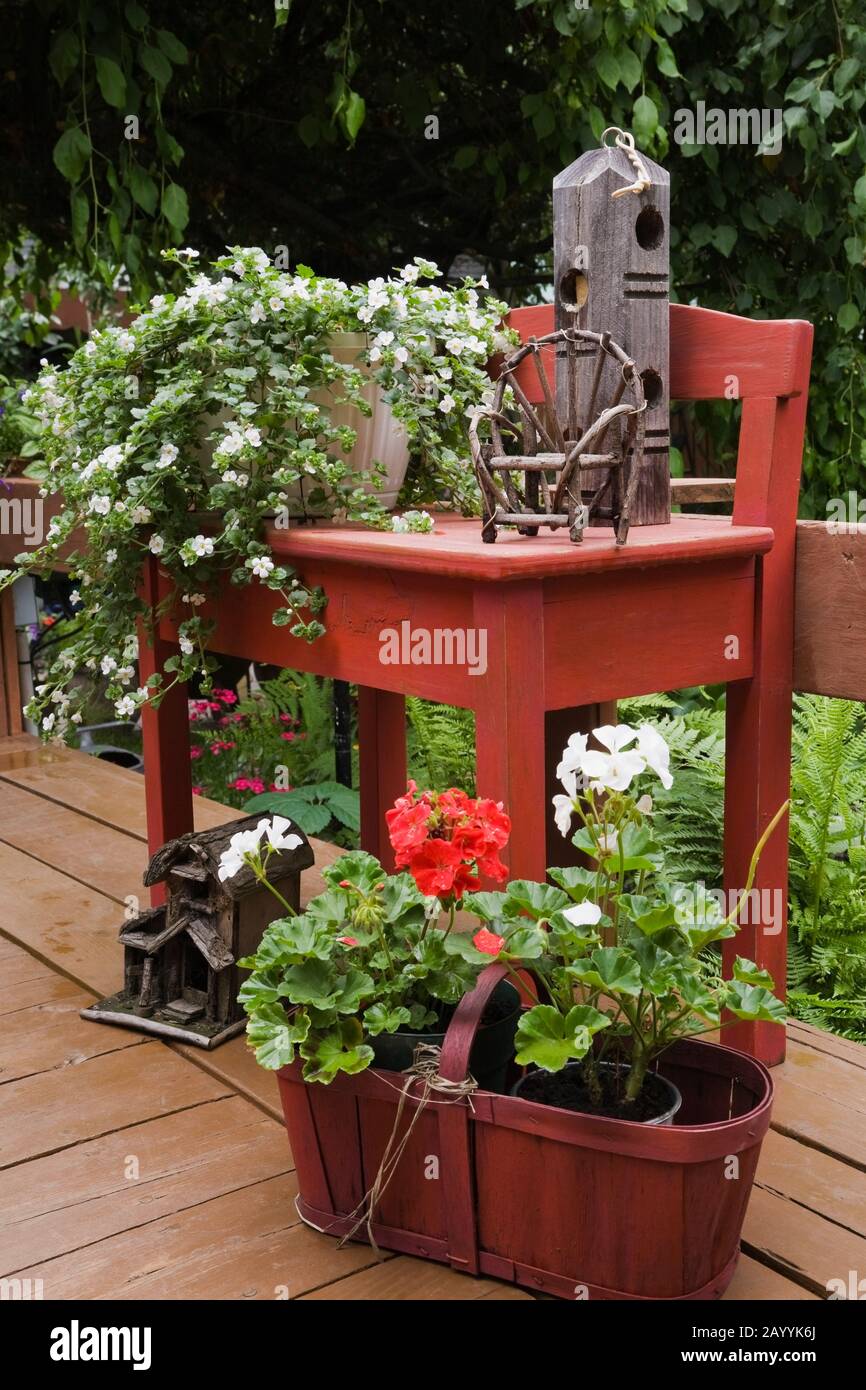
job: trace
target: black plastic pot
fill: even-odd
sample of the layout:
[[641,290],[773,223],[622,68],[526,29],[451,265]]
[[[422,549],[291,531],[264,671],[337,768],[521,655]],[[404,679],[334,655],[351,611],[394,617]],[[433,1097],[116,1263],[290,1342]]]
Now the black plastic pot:
[[[514,1054],[514,1038],[520,1013],[520,1002],[517,989],[503,980],[497,987],[491,999],[491,1005],[502,1012],[510,1002],[514,1006],[490,1024],[481,1024],[470,1054],[469,1070],[482,1089],[504,1094],[506,1090],[508,1068]],[[415,1049],[420,1043],[442,1048],[446,1031],[417,1033],[401,1031],[390,1034],[382,1034],[367,1039],[375,1054],[374,1067],[400,1073],[413,1065]]]
[[[682,1105],[682,1095],[673,1083],[658,1073],[652,1073],[670,1096],[669,1103],[663,1112],[653,1118],[637,1121],[645,1125],[658,1126],[670,1125]],[[536,1076],[538,1072],[534,1069],[526,1073],[511,1089],[511,1095],[521,1096],[521,1090],[529,1076]],[[616,1063],[608,1062],[599,1062],[598,1069],[614,1074],[618,1069]],[[581,1064],[575,1061],[566,1064],[565,1072],[579,1072]],[[594,1113],[588,1106],[585,1110],[575,1111],[574,1113],[590,1116]],[[533,1102],[540,1103],[536,1096]]]

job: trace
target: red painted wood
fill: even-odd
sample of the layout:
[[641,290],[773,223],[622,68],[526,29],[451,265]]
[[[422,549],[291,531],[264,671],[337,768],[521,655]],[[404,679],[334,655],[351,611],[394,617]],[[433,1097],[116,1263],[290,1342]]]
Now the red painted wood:
[[391,692],[358,686],[358,706],[360,769],[361,841],[363,846],[378,857],[389,871],[394,871],[394,857],[385,822],[385,814],[397,797],[405,793],[407,781],[405,703],[403,696]]
[[474,625],[487,633],[488,672],[478,683],[484,687],[476,719],[476,782],[478,795],[502,802],[513,820],[509,843],[502,855],[513,877],[544,880],[547,865],[544,809],[546,790],[545,736],[544,606],[542,585],[536,581],[504,589],[477,588],[475,596]]
[[[146,704],[142,711],[142,730],[149,853],[152,854],[169,840],[193,829],[192,782],[190,765],[187,690],[185,683],[170,690],[156,710]],[[139,623],[139,672],[142,686],[158,670],[163,669],[166,659],[177,652],[177,646],[160,631],[151,632],[146,624]],[[158,600],[158,563],[155,556],[145,562],[142,579],[142,592],[145,602],[154,607]],[[156,906],[166,900],[166,888],[163,883],[151,887],[151,903]]]
[[[724,399],[733,400],[757,396],[787,397],[806,393],[808,385],[808,365],[803,381],[802,332],[812,327],[801,320],[755,320],[688,305],[670,304],[670,400]],[[555,313],[553,304],[512,310],[507,320],[525,342],[530,337],[542,337],[555,330]],[[545,397],[532,363],[527,358],[517,373],[519,382],[533,403],[542,403]],[[553,349],[544,349],[541,354],[551,388],[554,384]]]

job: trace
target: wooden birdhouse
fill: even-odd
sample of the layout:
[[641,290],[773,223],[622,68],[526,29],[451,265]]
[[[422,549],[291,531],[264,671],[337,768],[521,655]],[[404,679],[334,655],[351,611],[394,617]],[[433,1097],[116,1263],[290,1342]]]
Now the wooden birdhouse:
[[[631,466],[641,469],[630,510],[629,525],[666,524],[671,517],[669,447],[669,175],[662,167],[635,151],[632,138],[616,131],[616,142],[586,152],[553,179],[555,306],[556,329],[577,328],[610,335],[638,365],[645,399],[643,459],[627,465],[616,482],[624,494]],[[601,362],[601,378],[595,378],[599,360],[590,340],[577,350],[574,371],[565,344],[557,349],[556,403],[566,442],[580,438],[599,403],[615,405],[624,392],[621,365],[611,356]],[[604,477],[600,474],[588,481],[597,486]]]
[[[253,815],[204,832],[190,833],[168,842],[150,859],[143,885],[166,884],[166,903],[139,913],[123,924],[118,937],[124,949],[124,989],[81,1012],[83,1017],[101,1022],[113,1023],[211,1048],[244,1030],[245,1016],[236,999],[245,973],[238,968],[237,960],[255,952],[269,923],[285,913],[276,897],[246,867],[222,883],[218,876],[220,857],[235,833],[255,828],[261,817]],[[314,854],[304,834],[295,826],[291,829],[303,842],[293,850],[272,852],[267,864],[268,879],[294,909],[300,908],[300,872],[313,864]]]

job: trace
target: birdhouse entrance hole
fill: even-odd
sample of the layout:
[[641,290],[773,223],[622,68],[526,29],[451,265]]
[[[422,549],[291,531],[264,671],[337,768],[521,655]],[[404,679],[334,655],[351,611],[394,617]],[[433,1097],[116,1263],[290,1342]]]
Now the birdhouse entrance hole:
[[586,303],[588,296],[588,283],[586,275],[582,271],[575,269],[570,269],[562,278],[560,284],[560,294],[563,305],[572,312],[576,312]]
[[651,205],[644,208],[638,215],[635,225],[635,235],[639,245],[646,250],[651,250],[660,246],[664,237],[664,220],[656,207]]

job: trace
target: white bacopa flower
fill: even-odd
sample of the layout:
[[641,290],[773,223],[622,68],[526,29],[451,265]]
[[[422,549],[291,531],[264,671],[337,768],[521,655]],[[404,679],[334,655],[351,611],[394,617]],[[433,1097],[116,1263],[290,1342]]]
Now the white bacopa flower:
[[77,711],[71,715],[71,722],[74,724],[80,724],[83,717],[81,711]]
[[105,558],[106,562],[110,564],[114,562],[117,558],[117,550],[112,548],[108,550],[105,554]]
[[394,334],[390,331],[380,331],[377,335],[374,341],[380,347],[386,347],[391,345],[394,340]]
[[246,268],[242,261],[235,261],[231,268],[235,275],[241,278],[245,275]]
[[197,260],[200,256],[200,252],[192,247],[187,247],[178,251],[177,254],[190,260]]
[[379,361],[382,355],[381,350],[375,343],[368,351],[368,359],[370,363],[375,363]]
[[54,713],[50,713],[42,719],[42,729],[46,732],[50,732],[53,728],[56,720],[56,716]]
[[73,589],[70,593],[69,598],[70,598],[70,602],[74,605],[81,603],[81,597],[79,592],[77,589]]
[[152,297],[150,301],[150,307],[155,310],[160,310],[165,307],[167,301],[165,295],[157,294]]
[[113,472],[124,460],[124,450],[122,446],[118,445],[112,445],[106,447],[97,457],[96,463],[105,467]]
[[250,313],[250,322],[254,324],[263,321],[266,317],[264,306],[258,301],[253,304]]
[[200,606],[206,602],[206,595],[199,593],[187,593],[182,596],[183,602],[195,606]]
[[133,715],[136,711],[136,702],[133,696],[126,694],[115,702],[115,711],[119,718],[125,718]]
[[278,295],[273,295],[268,301],[269,308],[274,312],[277,313],[281,312],[285,306],[282,298]]
[[214,554],[214,540],[199,533],[188,542],[193,554],[199,558],[203,558]]
[[161,447],[157,462],[158,468],[166,468],[178,457],[179,451],[176,445],[170,442],[166,442]]
[[233,455],[239,452],[243,447],[243,437],[238,426],[233,424],[218,446],[216,452],[222,455]]
[[120,499],[114,502],[114,509],[115,513],[121,514],[126,511],[126,503]]
[[118,334],[116,339],[118,347],[125,352],[129,352],[135,349],[136,345],[136,341],[132,333],[122,329]]
[[562,916],[574,926],[594,926],[599,922],[602,915],[601,908],[594,902],[588,900],[563,910]]
[[165,543],[164,538],[158,534],[153,534],[149,539],[148,544],[150,551],[155,555],[163,554]]
[[261,433],[257,427],[253,426],[247,426],[243,433],[246,440],[252,447],[260,447],[262,440]]
[[442,413],[446,414],[450,413],[454,410],[456,403],[454,399],[451,395],[446,393],[439,402],[438,408]]
[[111,499],[107,495],[99,494],[95,494],[90,500],[89,509],[93,512],[102,515],[107,515],[111,508]]
[[248,566],[256,577],[263,580],[268,578],[274,569],[274,562],[269,556],[260,556],[246,562]]
[[109,675],[117,669],[117,662],[112,656],[105,656],[101,659],[100,668],[103,675]]
[[179,645],[181,652],[185,655],[192,655],[195,650],[195,644],[188,636],[182,635],[179,638]]
[[417,281],[419,274],[419,269],[417,265],[406,264],[400,272],[401,279],[408,283],[413,283]]
[[138,504],[133,507],[131,514],[131,520],[136,524],[145,524],[151,520],[152,514],[149,508],[142,504]]
[[409,355],[408,351],[404,346],[400,346],[395,349],[394,355],[395,361],[402,365],[403,365],[408,361]]
[[463,340],[453,337],[445,341],[446,351],[455,356],[459,356],[466,345]]
[[640,726],[637,732],[638,750],[650,768],[655,772],[666,789],[671,787],[673,780],[669,770],[670,758],[670,750],[664,738],[651,725],[645,724]]

